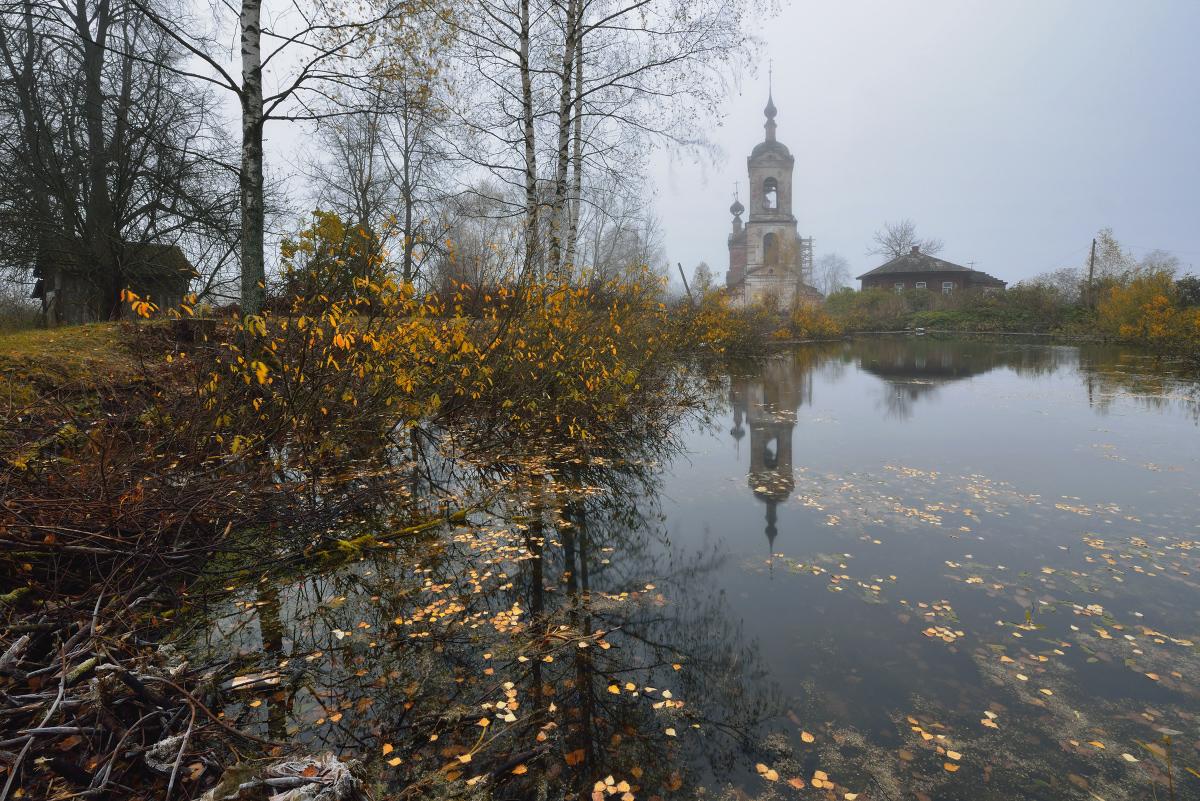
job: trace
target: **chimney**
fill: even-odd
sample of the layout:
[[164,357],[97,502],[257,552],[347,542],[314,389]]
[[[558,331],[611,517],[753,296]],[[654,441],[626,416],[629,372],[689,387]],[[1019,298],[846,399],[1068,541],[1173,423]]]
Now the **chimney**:
[[911,255],[915,255],[919,254],[920,246],[918,245],[912,245],[911,248]]

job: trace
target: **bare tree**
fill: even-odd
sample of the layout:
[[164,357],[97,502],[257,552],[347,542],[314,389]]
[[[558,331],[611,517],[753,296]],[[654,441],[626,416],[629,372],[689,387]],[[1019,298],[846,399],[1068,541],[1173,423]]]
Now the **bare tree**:
[[874,244],[867,255],[878,255],[891,259],[909,253],[914,245],[927,255],[935,255],[943,250],[944,244],[940,239],[931,238],[922,240],[917,236],[915,223],[910,219],[906,218],[896,222],[886,222],[883,228],[875,232],[873,238]]
[[464,160],[495,177],[496,185],[523,187],[524,206],[511,212],[524,220],[526,271],[577,273],[575,262],[586,255],[582,242],[590,190],[602,182],[588,179],[604,175],[613,180],[636,180],[646,147],[660,140],[691,148],[703,145],[703,124],[724,94],[726,67],[747,55],[742,24],[746,0],[516,0],[495,2],[476,0],[457,20],[462,58],[479,76],[459,120],[469,136],[458,148]]
[[220,265],[229,253],[220,245],[222,229],[234,207],[220,133],[214,125],[210,99],[178,76],[183,50],[155,27],[127,0],[78,0],[72,4],[24,0],[0,7],[0,115],[5,135],[0,157],[7,179],[0,190],[0,265],[38,271],[48,258],[80,264],[102,300],[97,315],[110,318],[119,312],[121,290],[127,286],[132,256],[127,246],[153,241],[187,245],[194,260]]
[[823,294],[827,296],[848,285],[850,277],[848,260],[836,253],[823,254],[816,262],[814,279],[817,287]]

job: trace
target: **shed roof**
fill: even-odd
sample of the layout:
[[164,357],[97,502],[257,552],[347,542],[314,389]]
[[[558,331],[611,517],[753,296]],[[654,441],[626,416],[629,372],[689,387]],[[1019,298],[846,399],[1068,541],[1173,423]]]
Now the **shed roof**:
[[[172,278],[189,280],[199,275],[179,246],[173,244],[125,242],[121,247],[119,256],[122,268],[127,276],[141,279]],[[64,238],[46,245],[39,260],[38,273],[45,269],[57,269],[70,274],[86,274],[92,270],[91,256],[79,240]]]

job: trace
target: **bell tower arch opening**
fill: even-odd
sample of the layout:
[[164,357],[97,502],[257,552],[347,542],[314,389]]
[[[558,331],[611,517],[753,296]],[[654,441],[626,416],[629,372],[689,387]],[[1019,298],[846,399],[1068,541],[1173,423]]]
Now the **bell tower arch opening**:
[[778,180],[774,177],[767,177],[763,182],[763,208],[767,210],[777,210],[779,207],[779,189]]

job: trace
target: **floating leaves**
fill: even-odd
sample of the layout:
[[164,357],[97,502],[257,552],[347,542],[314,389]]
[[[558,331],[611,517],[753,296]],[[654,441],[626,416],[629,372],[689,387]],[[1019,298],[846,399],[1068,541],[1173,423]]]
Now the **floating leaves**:
[[779,780],[779,775],[775,769],[770,768],[766,765],[762,763],[758,763],[755,767],[757,773],[765,780],[773,782]]

